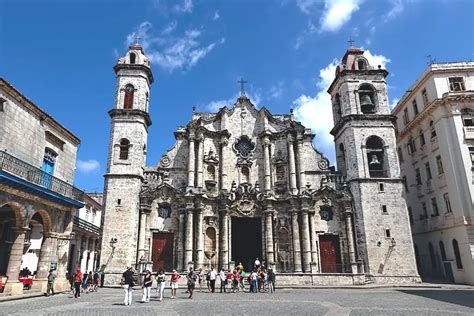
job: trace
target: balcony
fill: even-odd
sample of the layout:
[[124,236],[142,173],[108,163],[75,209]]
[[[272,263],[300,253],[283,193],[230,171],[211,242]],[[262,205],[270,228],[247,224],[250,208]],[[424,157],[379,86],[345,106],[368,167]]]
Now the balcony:
[[70,184],[55,177],[11,155],[4,151],[0,151],[0,184],[7,184],[12,187],[59,203],[71,207],[75,207],[79,208],[83,206],[83,197],[84,193]]
[[95,225],[91,223],[76,216],[74,216],[73,220],[74,230],[78,229],[95,234],[95,235],[100,236],[101,232],[101,229]]
[[473,140],[474,138],[474,126],[467,126],[463,128],[464,130],[464,135],[465,139],[469,140]]

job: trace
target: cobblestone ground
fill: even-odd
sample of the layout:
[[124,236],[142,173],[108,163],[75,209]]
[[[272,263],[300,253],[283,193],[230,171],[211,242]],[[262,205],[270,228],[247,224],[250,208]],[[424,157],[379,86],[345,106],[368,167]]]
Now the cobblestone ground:
[[247,315],[257,316],[266,315],[409,315],[474,315],[474,290],[470,289],[316,289],[282,289],[273,294],[265,293],[249,294],[251,293],[213,294],[197,292],[192,300],[188,299],[183,290],[179,290],[178,298],[173,300],[169,299],[169,290],[165,290],[166,298],[160,303],[153,295],[150,303],[140,303],[141,291],[136,289],[133,294],[133,304],[129,306],[123,306],[123,293],[121,289],[103,289],[96,293],[84,294],[78,299],[74,299],[70,294],[60,294],[50,297],[41,297],[0,303],[0,315],[115,315]]

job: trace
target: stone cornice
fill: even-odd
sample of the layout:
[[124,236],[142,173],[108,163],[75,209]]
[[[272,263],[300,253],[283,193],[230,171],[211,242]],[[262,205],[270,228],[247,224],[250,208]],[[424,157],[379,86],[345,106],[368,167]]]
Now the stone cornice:
[[140,64],[116,64],[113,69],[117,74],[120,69],[135,70],[141,70],[145,72],[148,78],[150,84],[152,84],[154,81],[153,75],[151,69],[148,67],[144,65]]
[[343,116],[330,132],[333,136],[336,136],[341,129],[349,122],[358,121],[384,121],[390,121],[393,125],[396,121],[396,116],[389,114],[352,114],[344,116]]
[[151,119],[148,113],[144,111],[137,109],[113,109],[108,112],[108,113],[112,119],[118,116],[121,117],[133,117],[138,116],[144,118],[146,125],[146,127],[149,127],[152,123]]

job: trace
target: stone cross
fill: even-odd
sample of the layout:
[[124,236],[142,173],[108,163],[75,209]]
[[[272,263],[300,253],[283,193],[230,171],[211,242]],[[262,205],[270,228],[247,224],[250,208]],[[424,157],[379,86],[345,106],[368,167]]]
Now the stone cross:
[[244,84],[248,82],[246,81],[242,78],[240,78],[242,79],[236,82],[240,83],[241,87],[241,96],[245,96]]

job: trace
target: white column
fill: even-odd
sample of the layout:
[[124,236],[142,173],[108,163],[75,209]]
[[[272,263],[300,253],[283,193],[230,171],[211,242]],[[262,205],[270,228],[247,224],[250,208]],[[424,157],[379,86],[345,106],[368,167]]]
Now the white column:
[[195,159],[194,138],[194,134],[190,134],[188,137],[188,145],[189,149],[188,156],[188,188],[194,188],[195,165]]
[[228,189],[227,176],[227,172],[225,166],[225,156],[226,148],[228,144],[228,141],[226,137],[222,137],[220,143],[220,151],[219,160],[220,158],[219,166],[220,176],[221,174],[220,183],[220,187],[223,191]]
[[302,248],[303,268],[304,272],[310,272],[311,251],[310,240],[309,222],[308,217],[308,209],[303,208],[301,209],[302,225]]
[[187,269],[187,265],[191,262],[193,261],[193,208],[186,208],[186,218],[185,239],[185,248],[184,261],[185,267],[183,268]]
[[204,252],[203,219],[203,211],[202,207],[197,208],[196,230],[196,268],[202,268],[204,264]]
[[89,243],[90,253],[89,261],[88,266],[88,271],[95,271],[94,267],[95,255],[95,240],[93,239],[91,239]]
[[226,209],[222,209],[220,210],[221,216],[221,222],[220,229],[221,227],[220,236],[220,250],[220,263],[222,268],[227,269],[228,269],[229,259],[228,241],[229,227],[228,222],[229,224],[229,219],[228,210]]
[[[82,272],[85,272],[87,268],[87,261],[88,247],[89,239],[87,238],[86,237],[85,242],[82,252],[81,269]],[[81,241],[81,247],[82,245],[82,239]]]
[[345,212],[346,227],[347,239],[347,243],[352,273],[357,273],[357,265],[355,251],[355,245],[353,232],[352,223],[352,211],[349,207]]
[[185,210],[180,210],[179,213],[179,223],[177,243],[177,270],[180,271],[184,271],[186,266],[186,264],[183,265],[184,255],[184,239],[185,233],[184,235],[185,223]]
[[319,268],[318,260],[317,239],[316,228],[315,213],[316,212],[312,211],[309,214],[310,228],[311,248],[311,261],[313,264],[317,264]]
[[288,134],[288,143],[289,163],[289,176],[290,192],[291,194],[295,194],[297,193],[296,180],[295,159],[294,146],[294,141],[292,136]]
[[298,150],[298,161],[299,181],[299,188],[301,194],[305,189],[306,182],[305,175],[304,165],[303,148],[303,137],[300,133],[298,136],[297,144]]
[[265,214],[265,219],[266,241],[266,252],[267,268],[271,263],[272,265],[275,263],[274,256],[274,252],[273,231],[273,212],[270,206],[267,206],[267,211],[263,214]]
[[37,271],[36,278],[39,279],[45,279],[47,276],[50,268],[53,242],[53,240],[49,232],[45,232],[43,235],[44,240],[41,246],[39,260],[37,267]]
[[266,135],[263,141],[264,157],[264,162],[265,184],[265,188],[264,188],[267,192],[271,190],[271,175],[270,154],[270,142],[267,136]]
[[292,218],[292,229],[293,251],[293,256],[294,272],[302,272],[301,259],[300,239],[299,230],[298,218],[298,214],[297,210],[292,210],[291,214]]
[[203,164],[204,144],[204,140],[203,135],[199,135],[198,140],[197,138],[198,144],[197,163],[197,187],[202,189],[203,185]]
[[138,260],[145,258],[146,245],[145,244],[146,229],[147,215],[148,215],[146,210],[141,208],[140,213],[140,223],[139,230],[138,251]]

